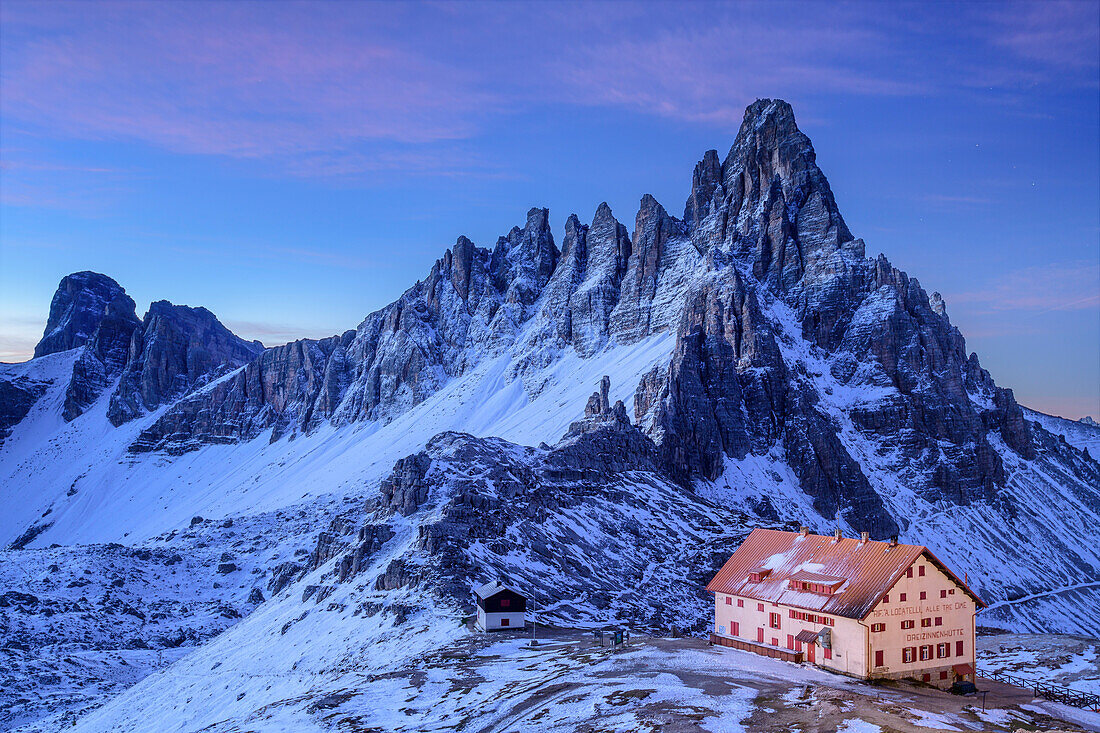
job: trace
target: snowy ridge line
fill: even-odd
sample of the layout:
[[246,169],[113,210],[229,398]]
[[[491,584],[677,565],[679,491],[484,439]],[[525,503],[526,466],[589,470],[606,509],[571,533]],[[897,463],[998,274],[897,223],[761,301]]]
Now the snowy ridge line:
[[986,612],[991,611],[1004,606],[1009,606],[1043,598],[1062,593],[1083,589],[1100,587],[1100,581],[1082,583],[1075,585],[1058,588],[1022,597],[1004,600],[988,604],[985,610]]

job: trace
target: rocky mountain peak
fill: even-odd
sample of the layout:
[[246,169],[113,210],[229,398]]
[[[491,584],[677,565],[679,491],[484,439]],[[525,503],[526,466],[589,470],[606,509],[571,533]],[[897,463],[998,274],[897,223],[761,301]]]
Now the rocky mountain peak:
[[61,280],[51,302],[49,315],[43,337],[35,347],[34,358],[71,349],[84,345],[90,340],[105,317],[138,323],[134,301],[116,281],[107,276],[89,271],[83,271],[68,275]]
[[107,416],[116,426],[185,393],[205,378],[248,363],[264,349],[259,342],[247,342],[233,334],[208,309],[175,304],[163,300],[152,303],[140,327],[133,332],[127,363],[118,387],[112,397]]

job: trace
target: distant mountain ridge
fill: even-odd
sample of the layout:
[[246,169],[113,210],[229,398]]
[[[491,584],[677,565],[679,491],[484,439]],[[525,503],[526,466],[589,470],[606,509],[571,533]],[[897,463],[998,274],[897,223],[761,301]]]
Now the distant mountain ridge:
[[[1100,518],[1100,464],[1080,436],[1096,428],[1027,411],[984,370],[948,317],[945,301],[853,237],[788,103],[764,99],[751,104],[727,156],[708,150],[695,168],[682,219],[645,195],[630,233],[602,203],[588,226],[571,215],[558,249],[546,209],[536,208],[489,249],[460,236],[417,284],[346,333],[264,349],[237,338],[206,310],[157,302],[140,322],[122,288],[105,276],[81,272],[63,280],[34,361],[0,368],[0,484],[11,509],[0,525],[0,541],[25,547],[92,542],[169,543],[192,519],[246,517],[310,506],[313,553],[256,572],[302,594],[303,614],[332,592],[403,619],[414,606],[456,608],[470,583],[498,576],[537,587],[540,577],[559,577],[570,595],[554,613],[569,624],[629,617],[659,628],[672,614],[694,627],[705,621],[706,601],[698,581],[751,524],[830,526],[927,545],[998,607],[989,623],[1041,630],[1045,621],[1079,633],[1100,608],[1100,551],[1093,537]],[[650,601],[621,591],[601,571],[640,585],[659,577],[663,592]],[[1071,589],[1077,615],[1045,612],[1064,589]]]

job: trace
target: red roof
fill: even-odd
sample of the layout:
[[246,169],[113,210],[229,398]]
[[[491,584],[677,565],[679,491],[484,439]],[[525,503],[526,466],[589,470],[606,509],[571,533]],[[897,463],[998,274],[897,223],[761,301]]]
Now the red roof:
[[[942,570],[981,606],[986,606],[979,597],[924,546],[834,537],[757,528],[753,530],[707,586],[708,591],[735,595],[850,618],[863,619],[915,561],[923,555]],[[831,595],[790,589],[788,581],[792,578],[828,584],[831,579],[844,579]],[[758,582],[750,582],[749,573],[765,568],[772,571]],[[812,581],[811,576],[822,580]]]

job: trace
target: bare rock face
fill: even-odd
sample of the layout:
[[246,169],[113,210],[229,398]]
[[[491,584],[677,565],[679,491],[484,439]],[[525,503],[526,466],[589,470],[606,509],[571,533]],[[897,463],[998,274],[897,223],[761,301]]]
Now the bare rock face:
[[173,305],[164,300],[152,304],[140,328],[134,330],[130,345],[128,363],[109,406],[108,418],[116,426],[185,394],[204,379],[241,366],[253,359],[264,348],[257,342],[246,342],[230,332],[207,309]]
[[43,337],[35,347],[34,356],[38,357],[79,347],[88,342],[94,335],[102,320],[110,314],[117,318],[128,316],[136,322],[135,304],[122,287],[110,277],[89,271],[84,271],[71,274],[62,279],[52,300],[48,320]]
[[24,419],[38,399],[45,392],[47,384],[27,379],[0,379],[0,447],[11,432],[12,428]]
[[641,206],[636,218],[635,229],[626,271],[622,280],[619,302],[611,316],[610,328],[618,340],[625,343],[631,343],[653,333],[653,305],[657,294],[662,265],[666,264],[669,254],[667,250],[671,239],[683,234],[683,228],[680,222],[669,215],[653,196],[647,194],[642,198]]
[[184,398],[156,422],[141,433],[131,450],[141,452],[159,449],[180,452],[196,448],[205,443],[227,443],[254,438],[266,429],[274,427],[272,440],[276,440],[290,430],[313,425],[323,417],[316,410],[333,404],[332,390],[349,377],[340,369],[348,364],[342,355],[352,340],[354,332],[317,341],[304,339],[263,351],[240,372],[192,396]]
[[[134,301],[111,279],[94,273],[77,273],[64,279],[53,301],[46,335],[36,348],[36,356],[61,347],[71,348],[83,344],[83,349],[76,361],[66,395],[62,416],[67,422],[80,415],[97,399],[104,389],[121,371],[126,364],[130,337],[140,323],[136,317]],[[84,337],[93,322],[94,327],[89,336]]]
[[570,340],[580,355],[589,356],[607,343],[610,335],[610,317],[620,298],[620,286],[630,257],[632,244],[626,228],[615,219],[609,206],[601,202],[590,227],[585,230],[586,258],[583,277],[569,297],[570,327]]
[[426,452],[421,452],[399,460],[390,476],[382,481],[380,488],[383,503],[405,516],[412,515],[428,498],[428,487],[425,476],[432,462]]

